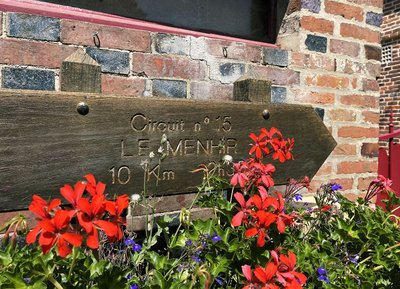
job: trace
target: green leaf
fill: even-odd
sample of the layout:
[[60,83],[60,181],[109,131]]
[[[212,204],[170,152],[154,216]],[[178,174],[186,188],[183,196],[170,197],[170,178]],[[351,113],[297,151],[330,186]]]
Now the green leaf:
[[162,256],[157,253],[152,251],[148,251],[147,254],[150,259],[152,265],[158,270],[164,269],[165,266],[167,262],[167,258],[166,256]]
[[28,287],[24,279],[20,276],[16,276],[11,274],[7,272],[3,273],[6,278],[10,280],[15,287],[15,288],[19,289],[28,288]]
[[9,252],[0,252],[0,265],[1,265],[5,267],[11,264],[13,260],[12,259],[12,258]]

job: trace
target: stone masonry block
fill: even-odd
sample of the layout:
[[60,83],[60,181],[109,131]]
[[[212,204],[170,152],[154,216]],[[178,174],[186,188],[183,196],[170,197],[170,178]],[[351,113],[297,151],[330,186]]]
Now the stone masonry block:
[[186,81],[175,80],[155,79],[154,79],[152,83],[153,96],[160,97],[182,98],[186,98],[187,96],[187,85]]
[[20,89],[41,90],[55,90],[55,74],[53,71],[37,69],[16,68],[12,67],[4,67],[2,70],[2,88]]
[[125,75],[129,74],[130,67],[129,66],[129,53],[127,52],[114,51],[95,48],[87,48],[86,51],[93,59],[101,65],[101,71],[106,72]]
[[313,35],[307,35],[307,37],[305,41],[305,44],[308,49],[308,50],[313,51],[326,53],[327,47],[327,38],[325,37]]
[[287,89],[284,87],[271,86],[271,103],[285,103],[286,101],[287,93]]
[[380,13],[371,12],[367,12],[366,17],[366,23],[377,27],[381,27],[380,26],[382,23],[382,14]]
[[189,37],[185,37],[167,34],[161,33],[160,33],[155,36],[155,51],[159,53],[171,54],[182,55],[189,55],[190,51],[190,39]]
[[8,13],[8,21],[9,25],[7,34],[12,37],[33,39],[37,40],[56,41],[60,40],[60,20],[55,18],[40,16],[23,14],[15,13]]
[[265,48],[263,52],[263,63],[266,64],[274,65],[284,67],[288,66],[288,52],[285,50],[270,48]]
[[320,11],[321,7],[321,0],[301,0],[301,7],[304,9],[306,9],[312,12],[317,13]]
[[365,50],[365,57],[370,60],[374,60],[381,61],[381,48],[378,46],[366,45],[364,46]]

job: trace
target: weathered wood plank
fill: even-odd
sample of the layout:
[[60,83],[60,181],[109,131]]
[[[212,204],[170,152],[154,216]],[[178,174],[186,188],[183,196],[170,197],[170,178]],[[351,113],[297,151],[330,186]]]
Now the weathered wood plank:
[[[277,165],[276,181],[283,183],[289,177],[313,176],[332,150],[336,143],[311,106],[260,104],[237,102],[206,102],[149,98],[138,98],[110,96],[100,96],[93,94],[0,90],[0,211],[26,208],[35,192],[47,197],[58,196],[58,189],[65,183],[73,183],[89,172],[108,184],[108,194],[139,193],[143,190],[144,172],[141,163],[148,159],[151,173],[145,177],[148,190],[154,195],[169,195],[195,191],[203,176],[189,172],[200,164],[218,160],[227,153],[233,156],[236,161],[248,158],[249,132],[258,132],[261,127],[278,127],[286,137],[295,137],[294,155],[296,160]],[[169,140],[163,145],[167,157],[160,164],[160,177],[157,188],[155,174],[158,170],[158,160],[148,158],[151,151],[157,152],[164,132]],[[77,103],[86,101],[91,111],[84,116],[77,113]],[[268,120],[263,120],[262,111],[267,108],[271,114]],[[224,138],[225,144],[219,147]]]

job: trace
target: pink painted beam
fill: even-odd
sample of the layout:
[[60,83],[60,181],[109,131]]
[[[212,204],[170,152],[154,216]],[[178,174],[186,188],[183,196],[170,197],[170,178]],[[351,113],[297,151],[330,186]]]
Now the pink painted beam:
[[68,19],[113,26],[143,30],[154,32],[158,32],[199,37],[205,37],[228,41],[234,41],[264,47],[272,47],[276,48],[277,46],[273,44],[243,39],[221,35],[211,33],[207,33],[172,27],[145,21],[118,16],[100,12],[72,7],[49,3],[31,0],[0,0],[0,11],[11,12],[17,12],[31,14],[54,17],[64,19]]

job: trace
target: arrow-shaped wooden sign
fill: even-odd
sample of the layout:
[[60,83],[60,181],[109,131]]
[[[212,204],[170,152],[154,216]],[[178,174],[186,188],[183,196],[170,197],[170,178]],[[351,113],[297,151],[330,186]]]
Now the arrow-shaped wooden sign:
[[[314,175],[337,144],[319,117],[311,106],[279,104],[257,104],[241,102],[216,102],[109,96],[89,94],[1,90],[0,95],[0,211],[27,208],[33,194],[39,194],[44,197],[58,196],[59,188],[66,183],[74,183],[88,173],[93,173],[97,179],[106,183],[108,195],[142,193],[144,182],[149,192],[155,195],[169,195],[195,191],[202,179],[202,174],[190,172],[202,164],[219,161],[223,155],[228,154],[236,161],[247,159],[250,141],[248,135],[252,132],[258,133],[261,127],[277,127],[285,138],[295,138],[295,143],[293,152],[295,160],[276,165],[277,169],[274,177],[276,182],[283,183],[290,177],[299,178]],[[227,176],[232,172],[227,168],[219,170],[220,176]],[[263,113],[266,108],[269,112],[269,119],[264,119]],[[166,158],[159,161],[161,154]]]

